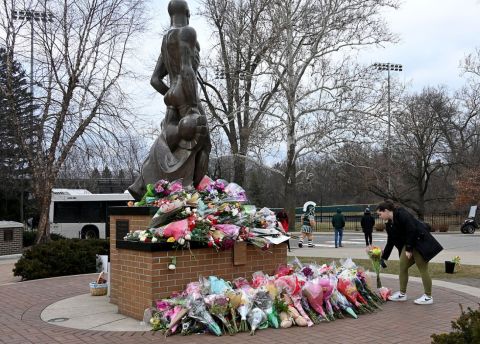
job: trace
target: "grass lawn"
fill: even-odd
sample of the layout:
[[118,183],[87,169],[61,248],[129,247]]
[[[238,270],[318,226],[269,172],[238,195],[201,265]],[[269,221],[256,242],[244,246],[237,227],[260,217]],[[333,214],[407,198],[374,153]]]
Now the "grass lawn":
[[[432,279],[439,279],[453,282],[457,279],[463,279],[467,278],[472,279],[478,279],[480,282],[480,266],[470,265],[464,265],[456,266],[454,274],[445,273],[445,265],[442,263],[429,263],[429,271]],[[338,258],[308,257],[297,257],[303,262],[309,263],[313,261],[319,264],[329,263],[333,260],[339,262]],[[387,267],[381,271],[385,273],[398,275],[399,271],[399,261],[386,261]],[[362,266],[366,269],[373,271],[370,259],[354,259],[354,262],[358,265]],[[420,274],[415,264],[409,270],[409,275],[412,276],[420,277]]]

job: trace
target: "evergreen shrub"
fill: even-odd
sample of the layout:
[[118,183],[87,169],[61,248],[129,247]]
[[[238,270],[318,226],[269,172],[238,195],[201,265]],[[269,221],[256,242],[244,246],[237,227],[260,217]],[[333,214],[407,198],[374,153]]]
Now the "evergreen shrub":
[[476,344],[480,343],[480,306],[478,310],[473,310],[469,306],[465,312],[463,308],[460,304],[461,311],[461,315],[456,321],[452,321],[452,332],[445,334],[432,334],[432,344]]
[[21,276],[23,280],[29,280],[59,276],[72,275],[96,272],[96,255],[109,255],[109,241],[104,239],[92,239],[88,240],[76,239],[60,239],[62,240],[51,241],[43,244],[39,244],[24,252],[22,256],[17,262],[13,270],[15,276]]

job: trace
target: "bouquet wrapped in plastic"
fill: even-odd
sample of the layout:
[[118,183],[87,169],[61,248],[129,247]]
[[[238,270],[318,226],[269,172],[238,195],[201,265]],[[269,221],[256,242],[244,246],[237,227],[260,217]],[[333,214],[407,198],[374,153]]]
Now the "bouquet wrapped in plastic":
[[228,298],[224,295],[215,294],[211,294],[204,297],[204,299],[210,313],[218,318],[223,324],[227,330],[230,335],[237,333],[231,323],[227,320],[226,316],[230,313],[229,306],[229,302]]
[[222,336],[222,331],[211,315],[207,310],[204,300],[201,298],[194,299],[190,297],[187,303],[189,311],[188,312],[188,316],[194,319],[203,324],[207,327],[210,332],[218,336]]
[[337,289],[347,298],[347,300],[351,303],[362,313],[370,311],[371,310],[367,307],[367,303],[359,293],[353,281],[349,279],[340,276],[338,279]]
[[240,322],[239,331],[242,332],[248,332],[247,317],[248,313],[249,313],[253,306],[253,304],[250,297],[245,290],[241,290],[242,295],[241,299],[240,304],[237,308],[237,312],[239,313],[240,317]]
[[243,295],[241,290],[235,290],[229,289],[231,290],[226,290],[225,295],[226,296],[228,297],[229,301],[229,306],[231,318],[231,321],[235,330],[235,332],[239,332],[239,329],[237,325],[236,318],[236,313],[238,309],[242,304],[242,297]]
[[306,282],[302,289],[303,294],[307,299],[310,305],[322,318],[324,320],[328,321],[328,319],[323,308],[324,299],[323,296],[323,288],[320,282],[320,278],[316,278],[310,281],[306,281]]
[[330,275],[331,284],[334,288],[330,299],[333,307],[338,310],[338,309],[345,312],[355,319],[359,318],[352,308],[352,305],[347,299],[338,289],[338,279],[336,275]]
[[251,329],[250,334],[254,336],[256,329],[260,328],[264,328],[268,326],[269,325],[265,326],[265,325],[267,321],[267,317],[263,310],[257,307],[253,307],[250,311],[247,316],[247,319]]
[[244,189],[239,185],[233,182],[231,182],[224,188],[224,192],[228,195],[223,199],[226,201],[232,202],[233,201],[242,202],[246,202],[247,200],[246,194]]
[[331,297],[333,293],[334,289],[334,287],[331,282],[331,279],[326,276],[319,278],[319,283],[323,290],[323,298],[326,312],[328,320],[335,320],[334,314],[333,307],[331,303]]
[[172,222],[167,225],[163,228],[163,236],[168,238],[169,237],[174,237],[176,241],[180,238],[185,237],[189,227],[188,225],[188,221],[187,219],[183,219],[178,221]]
[[268,323],[271,327],[275,328],[279,327],[278,315],[273,307],[273,301],[270,296],[269,292],[264,288],[259,288],[256,293],[253,300],[254,301],[254,305],[263,310],[267,317]]

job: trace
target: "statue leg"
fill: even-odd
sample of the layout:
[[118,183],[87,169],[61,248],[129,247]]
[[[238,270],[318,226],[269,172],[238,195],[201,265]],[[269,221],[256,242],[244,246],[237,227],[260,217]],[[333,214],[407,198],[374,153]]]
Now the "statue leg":
[[209,155],[210,150],[209,149],[205,147],[205,148],[201,150],[196,154],[195,161],[195,168],[193,178],[193,184],[195,188],[200,182],[207,172],[208,169]]
[[165,124],[165,134],[166,142],[171,151],[173,152],[177,149],[180,140],[180,136],[178,130],[179,117],[178,112],[173,106],[168,106],[164,122]]

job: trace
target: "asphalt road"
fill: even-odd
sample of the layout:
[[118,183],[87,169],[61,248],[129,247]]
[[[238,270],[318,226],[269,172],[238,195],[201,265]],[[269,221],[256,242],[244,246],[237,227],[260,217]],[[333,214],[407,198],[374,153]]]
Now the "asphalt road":
[[[342,243],[345,247],[335,248],[334,241],[334,232],[327,233],[314,233],[314,248],[307,248],[305,244],[301,250],[297,247],[298,240],[293,238],[290,242],[292,249],[288,256],[305,256],[332,257],[345,258],[349,257],[358,259],[367,258],[365,250],[365,240],[362,232],[344,232]],[[474,234],[448,233],[432,233],[436,239],[440,242],[444,249],[439,255],[435,257],[432,261],[441,263],[446,260],[450,260],[457,255],[461,257],[461,263],[469,265],[480,265],[480,232],[476,231]],[[373,232],[373,244],[383,248],[385,246],[387,237],[385,233]],[[392,253],[390,259],[394,260],[398,259],[398,255]]]

